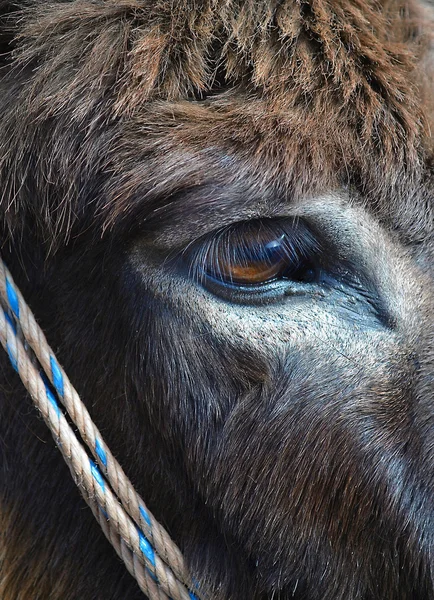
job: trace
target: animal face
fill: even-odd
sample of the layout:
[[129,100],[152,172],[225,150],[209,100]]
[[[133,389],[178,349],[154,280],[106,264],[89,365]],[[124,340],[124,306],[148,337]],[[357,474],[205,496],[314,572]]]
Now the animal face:
[[[195,577],[215,600],[409,600],[434,598],[433,541],[433,280],[432,73],[430,8],[411,1],[210,2],[78,1],[47,4],[36,0],[22,7],[0,2],[4,17],[0,159],[2,252],[59,357],[113,451],[144,498],[181,547]],[[0,456],[3,467],[0,476],[3,572],[0,578],[2,598],[78,599],[142,597],[87,513],[50,438],[3,357]]]

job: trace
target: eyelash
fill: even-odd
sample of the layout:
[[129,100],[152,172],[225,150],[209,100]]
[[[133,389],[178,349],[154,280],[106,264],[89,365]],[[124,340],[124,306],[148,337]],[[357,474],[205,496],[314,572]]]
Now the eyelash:
[[[293,219],[267,219],[244,222],[229,226],[196,242],[188,253],[190,277],[206,288],[212,287],[214,293],[222,289],[227,296],[228,288],[246,293],[254,290],[256,294],[262,288],[265,292],[270,286],[279,282],[289,282],[307,283],[312,281],[319,266],[318,261],[321,251],[318,239],[303,221]],[[256,266],[259,270],[255,279]],[[249,275],[253,280],[249,281]]]

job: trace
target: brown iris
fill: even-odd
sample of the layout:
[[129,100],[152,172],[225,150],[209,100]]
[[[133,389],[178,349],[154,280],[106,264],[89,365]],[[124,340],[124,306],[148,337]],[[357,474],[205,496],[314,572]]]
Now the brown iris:
[[229,280],[234,283],[249,284],[262,283],[276,278],[280,274],[282,265],[284,267],[284,261],[275,265],[270,265],[266,262],[253,262],[247,265],[226,265],[227,269],[225,272],[223,265],[221,272],[224,279]]
[[258,284],[273,280],[282,275],[286,270],[288,266],[284,242],[284,234],[280,238],[267,243],[267,240],[257,239],[244,239],[242,245],[234,251],[227,253],[229,256],[220,256],[218,264],[218,272],[219,276],[222,280],[237,284],[251,285]]

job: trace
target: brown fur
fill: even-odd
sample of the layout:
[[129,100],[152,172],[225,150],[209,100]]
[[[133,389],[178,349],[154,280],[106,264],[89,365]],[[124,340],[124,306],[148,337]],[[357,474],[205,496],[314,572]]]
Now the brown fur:
[[[434,144],[433,9],[414,0],[100,0],[0,2],[2,58],[0,137],[0,228],[2,252],[57,352],[111,447],[144,497],[181,546],[195,577],[214,600],[434,600],[434,532],[433,384]],[[2,600],[133,600],[141,596],[79,497],[57,450],[3,356],[0,383],[0,596]],[[223,227],[247,220],[292,217],[309,224],[320,241],[329,283],[312,293],[256,304],[214,292],[194,278],[181,259]]]

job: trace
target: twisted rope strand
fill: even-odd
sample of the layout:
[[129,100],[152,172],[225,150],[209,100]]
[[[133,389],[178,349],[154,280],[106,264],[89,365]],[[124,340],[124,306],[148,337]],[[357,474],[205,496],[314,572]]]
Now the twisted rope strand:
[[125,564],[128,571],[136,580],[141,590],[152,599],[156,598],[159,600],[170,600],[168,596],[163,591],[152,578],[149,572],[143,564],[138,560],[136,555],[132,552],[110,524],[103,512],[94,499],[89,497],[86,500],[90,507],[104,534],[115,550],[118,555]]
[[[10,323],[6,320],[4,311],[0,311],[0,337],[2,344],[7,348],[17,367],[23,382],[40,410],[42,415],[52,431],[56,441],[70,468],[77,486],[84,492],[84,497],[94,498],[108,516],[109,527],[114,527],[130,549],[134,551],[138,557],[157,578],[162,589],[175,600],[189,600],[189,594],[178,586],[173,575],[167,567],[151,549],[145,539],[117,501],[112,491],[106,484],[96,466],[89,458],[87,454],[75,436],[65,417],[50,395],[42,378],[33,364],[26,360],[27,356],[23,345],[17,338]],[[145,591],[151,600],[157,600],[159,596],[152,595],[152,591],[148,587]],[[6,337],[2,334],[6,329]]]
[[56,390],[61,401],[93,455],[128,514],[151,541],[160,557],[171,567],[178,579],[188,587],[192,587],[181,553],[165,530],[146,507],[144,502],[135,490],[122,468],[105,443],[101,434],[93,422],[86,408],[66,374],[55,358],[54,353],[47,342],[46,338],[21,294],[4,262],[0,260],[0,294],[19,323],[24,336]]
[[[13,319],[4,310],[0,310],[0,339],[13,365],[43,416],[66,460],[76,483],[90,505],[104,532],[135,578],[143,592],[152,600],[197,600],[197,596],[185,588],[192,587],[184,566],[181,553],[165,531],[150,513],[106,445],[75,390],[64,372],[58,364],[44,336],[4,264],[0,259],[0,296],[12,315]],[[19,337],[20,332],[33,350],[79,431],[112,486],[112,490],[99,469],[81,445],[60,409],[56,399],[32,360]],[[145,531],[153,543],[152,546],[141,530]]]

